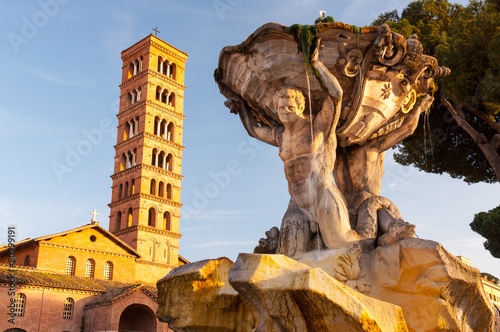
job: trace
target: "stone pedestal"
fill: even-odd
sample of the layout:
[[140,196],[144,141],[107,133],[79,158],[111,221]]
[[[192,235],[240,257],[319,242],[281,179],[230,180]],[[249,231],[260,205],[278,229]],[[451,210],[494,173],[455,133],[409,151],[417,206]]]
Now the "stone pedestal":
[[157,315],[160,320],[170,323],[174,331],[256,331],[260,332],[279,331],[449,331],[491,331],[493,320],[493,309],[483,289],[478,270],[464,264],[448,252],[437,242],[410,238],[393,245],[380,247],[369,252],[362,252],[355,246],[351,248],[307,253],[293,259],[282,255],[240,254],[235,264],[226,258],[202,261],[178,267],[158,282],[159,304]]

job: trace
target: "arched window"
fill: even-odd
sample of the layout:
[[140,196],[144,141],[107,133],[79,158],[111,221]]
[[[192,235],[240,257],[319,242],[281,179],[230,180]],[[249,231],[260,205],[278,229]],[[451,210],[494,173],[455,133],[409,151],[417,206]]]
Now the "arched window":
[[164,139],[165,135],[165,131],[167,126],[167,122],[166,120],[162,120],[160,124],[160,131],[158,136],[163,137]]
[[167,103],[168,94],[168,90],[166,89],[164,89],[161,95],[161,102],[163,103]]
[[163,69],[162,74],[167,75],[169,74],[170,66],[169,61],[167,60],[165,61],[164,61],[163,65]]
[[126,141],[129,137],[131,129],[130,122],[128,122],[128,121],[124,123],[123,132],[123,141]]
[[121,199],[123,194],[123,184],[120,184],[119,186],[118,199]]
[[158,159],[158,164],[156,165],[157,167],[165,169],[165,152],[161,151],[159,154]]
[[131,62],[129,66],[128,74],[128,78],[131,78],[134,74],[133,75],[134,71],[134,66],[132,62]]
[[155,116],[154,123],[154,129],[153,134],[158,136],[159,134],[159,128],[160,118],[157,116]]
[[127,158],[124,152],[121,157],[120,164],[120,171],[122,171],[126,169],[127,165]]
[[156,212],[154,208],[150,208],[148,212],[148,226],[155,227],[155,222]]
[[14,312],[13,312],[15,316],[24,317],[26,304],[26,295],[22,293],[18,293],[15,298],[14,307]]
[[175,80],[176,78],[176,71],[177,67],[175,63],[171,63],[173,64],[170,64],[170,73],[169,77]]
[[157,149],[153,149],[152,154],[152,163],[150,163],[154,166],[157,166],[158,158],[158,153]]
[[136,90],[136,101],[140,101],[141,99],[141,95],[142,91],[141,87],[138,87]]
[[176,97],[174,93],[171,93],[168,99],[168,105],[173,106],[171,107],[175,107],[175,101]]
[[112,280],[113,274],[113,266],[112,262],[108,261],[107,261],[104,266],[104,279],[107,280]]
[[162,90],[163,90],[161,86],[157,86],[156,91],[155,99],[158,101],[161,101],[161,96]]
[[71,320],[73,318],[74,304],[74,300],[71,298],[66,298],[64,303],[63,314],[63,319],[67,320]]
[[132,196],[135,192],[135,179],[132,179],[131,184],[131,194]]
[[121,219],[122,215],[120,211],[119,213],[118,211],[116,219],[116,224],[115,229],[116,231],[120,230],[121,226]]
[[93,259],[89,259],[86,261],[85,268],[85,277],[88,278],[94,278],[95,262]]
[[155,179],[151,179],[150,188],[150,195],[156,195],[156,191],[155,193],[156,187],[156,181]]
[[170,141],[173,141],[174,139],[174,125],[171,121],[168,125],[167,130],[167,135],[166,139]]
[[133,222],[132,217],[133,219],[132,214],[132,208],[130,208],[128,209],[127,218],[127,226],[130,227],[132,226],[132,220]]
[[158,71],[160,73],[164,72],[163,71],[163,59],[160,55],[158,58],[157,72]]
[[172,186],[171,184],[167,184],[167,199],[172,199]]
[[173,169],[173,158],[171,154],[168,154],[168,155],[166,159],[166,168],[168,171],[172,171]]
[[171,229],[171,216],[169,212],[164,212],[163,219],[164,219],[165,229],[170,231]]
[[75,275],[75,271],[76,261],[75,257],[71,256],[69,256],[66,261],[65,272],[66,275],[74,276]]
[[30,266],[30,255],[27,255],[25,258],[24,266]]
[[127,181],[125,182],[124,193],[124,197],[127,197],[128,196],[129,186],[129,182]]
[[158,192],[158,196],[162,198],[164,197],[164,182],[160,181],[159,184]]

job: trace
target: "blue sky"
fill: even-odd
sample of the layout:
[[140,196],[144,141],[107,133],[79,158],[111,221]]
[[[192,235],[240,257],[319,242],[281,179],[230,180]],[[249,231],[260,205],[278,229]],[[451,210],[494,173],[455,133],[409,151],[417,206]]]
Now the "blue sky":
[[[236,0],[192,1],[102,1],[47,0],[43,1],[13,1],[0,3],[0,92],[0,116],[3,125],[0,134],[2,149],[0,205],[0,243],[7,241],[6,227],[16,225],[18,240],[62,231],[90,222],[90,211],[97,208],[101,225],[107,228],[112,180],[117,106],[122,63],[119,53],[158,28],[160,38],[189,54],[186,71],[184,142],[182,194],[181,245],[180,253],[190,261],[226,256],[235,261],[238,252],[251,252],[264,232],[273,226],[279,226],[289,200],[282,164],[275,148],[249,138],[235,115],[229,113],[213,79],[219,53],[224,46],[238,44],[265,22],[277,22],[285,25],[312,23],[322,8],[338,21],[361,26],[369,24],[379,13],[397,9],[401,11],[410,1],[391,1],[384,3],[373,0],[338,1],[290,0],[286,1]],[[445,175],[432,175],[395,164],[388,152],[381,193],[397,204],[405,220],[417,224],[417,236],[441,242],[452,254],[466,256],[481,270],[500,276],[500,262],[483,249],[481,237],[470,230],[469,225],[475,213],[491,209],[499,205],[500,185],[469,185]],[[63,172],[53,169],[61,163],[69,166]]]

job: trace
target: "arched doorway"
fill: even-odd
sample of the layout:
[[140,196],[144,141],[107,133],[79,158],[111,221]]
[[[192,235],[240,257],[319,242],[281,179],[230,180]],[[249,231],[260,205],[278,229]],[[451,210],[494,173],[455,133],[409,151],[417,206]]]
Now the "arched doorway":
[[119,326],[119,332],[156,332],[157,319],[154,312],[148,307],[144,305],[138,304],[132,304],[125,309],[122,313],[120,317]]

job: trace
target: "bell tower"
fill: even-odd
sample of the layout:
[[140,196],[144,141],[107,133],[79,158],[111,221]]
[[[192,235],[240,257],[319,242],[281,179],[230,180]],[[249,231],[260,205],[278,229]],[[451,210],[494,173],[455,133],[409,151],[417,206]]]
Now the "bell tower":
[[118,118],[118,129],[112,189],[109,230],[140,253],[141,257],[135,267],[136,281],[154,282],[178,265],[179,240],[181,236],[179,232],[181,179],[183,122],[184,80],[185,64],[188,55],[151,34],[122,52],[121,57],[123,61],[120,100]]

